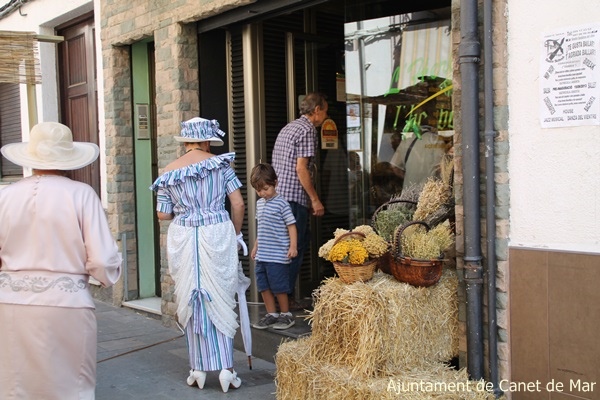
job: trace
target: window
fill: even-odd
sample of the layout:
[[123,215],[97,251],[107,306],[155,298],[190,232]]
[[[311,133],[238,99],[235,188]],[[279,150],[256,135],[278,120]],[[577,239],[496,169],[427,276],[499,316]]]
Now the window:
[[354,22],[345,24],[345,70],[342,79],[345,88],[347,107],[347,135],[348,151],[353,157],[352,168],[348,169],[351,185],[350,199],[351,227],[365,222],[379,206],[412,185],[416,186],[424,184],[428,177],[434,174],[443,156],[452,147],[453,119],[451,98],[452,90],[452,67],[449,12],[445,9],[420,13],[412,13]]

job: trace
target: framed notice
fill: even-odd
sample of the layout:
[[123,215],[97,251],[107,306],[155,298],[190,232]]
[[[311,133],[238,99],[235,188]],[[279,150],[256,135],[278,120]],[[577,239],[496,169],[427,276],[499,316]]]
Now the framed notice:
[[350,151],[362,151],[361,140],[361,130],[357,128],[349,128],[347,131],[346,140],[347,138],[347,150]]
[[540,125],[544,128],[590,125],[600,125],[600,24],[587,25],[563,28],[544,35],[540,44]]
[[149,104],[136,104],[136,123],[137,139],[150,139],[150,131],[149,122],[150,118],[149,111]]
[[356,128],[361,126],[360,115],[360,105],[357,103],[350,103],[346,105],[347,111],[347,127],[350,128]]

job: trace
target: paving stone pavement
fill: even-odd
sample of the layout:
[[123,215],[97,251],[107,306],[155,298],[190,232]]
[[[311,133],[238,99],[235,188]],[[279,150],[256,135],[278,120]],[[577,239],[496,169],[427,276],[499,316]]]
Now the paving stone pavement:
[[242,381],[242,386],[238,389],[230,389],[227,394],[222,392],[218,378],[219,371],[209,372],[204,389],[188,386],[185,381],[189,373],[188,359],[185,339],[181,330],[164,327],[159,320],[128,308],[120,308],[96,301],[96,312],[98,327],[97,377],[96,400],[185,400],[189,399],[276,400],[274,383],[275,363],[253,357],[252,364],[253,369],[249,371],[246,354],[236,350],[234,357],[234,367]]

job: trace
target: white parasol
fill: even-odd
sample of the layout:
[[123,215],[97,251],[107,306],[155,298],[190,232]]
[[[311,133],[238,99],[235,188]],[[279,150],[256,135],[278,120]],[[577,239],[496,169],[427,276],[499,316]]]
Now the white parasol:
[[[238,289],[237,291],[239,310],[241,331],[244,344],[244,348],[248,358],[249,369],[252,369],[252,339],[250,322],[246,297],[246,291],[250,285],[251,282],[249,278],[244,275],[241,260],[238,265]],[[244,256],[248,256],[248,250],[246,245],[243,240],[241,232],[238,236],[238,249],[242,250]]]

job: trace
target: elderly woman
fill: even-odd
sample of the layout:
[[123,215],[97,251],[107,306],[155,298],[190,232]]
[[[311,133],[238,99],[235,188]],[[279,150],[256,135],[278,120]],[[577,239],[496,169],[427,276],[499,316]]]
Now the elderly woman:
[[[166,167],[162,175],[156,179],[150,189],[157,191],[157,215],[160,220],[172,220],[167,234],[167,251],[169,271],[175,283],[178,321],[185,328],[191,371],[186,383],[204,388],[207,371],[220,370],[219,379],[223,391],[227,392],[231,386],[238,388],[242,382],[233,369],[233,339],[238,326],[235,308],[235,296],[239,281],[244,279],[238,259],[238,243],[243,243],[241,231],[245,209],[240,189],[241,185],[230,164],[234,159],[234,152],[216,156],[210,152],[210,145],[223,145],[221,138],[225,135],[216,120],[194,118],[182,123],[180,136],[175,136],[175,140],[183,143],[185,153]],[[231,217],[225,207],[226,197],[231,201]]]
[[121,257],[108,225],[100,200],[90,185],[74,181],[65,176],[67,171],[81,168],[93,162],[99,156],[99,148],[93,143],[72,142],[72,132],[67,126],[53,122],[43,122],[31,128],[30,142],[9,144],[2,147],[2,155],[15,164],[32,168],[33,175],[0,190],[0,366],[0,398],[4,400],[17,399],[40,399],[73,400],[94,399],[96,375],[97,328],[93,300],[89,290],[88,280],[91,275],[105,287],[113,285],[120,276]]

